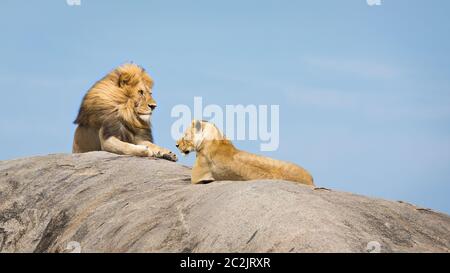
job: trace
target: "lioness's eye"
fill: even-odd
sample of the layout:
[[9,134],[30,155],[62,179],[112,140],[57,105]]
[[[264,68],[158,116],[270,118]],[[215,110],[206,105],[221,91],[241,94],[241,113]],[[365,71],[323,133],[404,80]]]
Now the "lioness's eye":
[[144,91],[142,90],[140,90],[138,91],[140,95],[144,95]]

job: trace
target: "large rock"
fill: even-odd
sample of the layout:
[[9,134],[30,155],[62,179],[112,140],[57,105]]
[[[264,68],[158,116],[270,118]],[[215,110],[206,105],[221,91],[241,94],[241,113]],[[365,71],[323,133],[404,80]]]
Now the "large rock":
[[169,161],[122,156],[101,152],[76,155],[53,155],[0,162],[0,252],[65,252],[70,251],[95,252],[363,252],[370,251],[393,252],[450,252],[450,217],[440,213],[418,208],[410,204],[374,199],[348,193],[314,189],[294,183],[279,181],[219,182],[203,185],[190,185],[190,168]]

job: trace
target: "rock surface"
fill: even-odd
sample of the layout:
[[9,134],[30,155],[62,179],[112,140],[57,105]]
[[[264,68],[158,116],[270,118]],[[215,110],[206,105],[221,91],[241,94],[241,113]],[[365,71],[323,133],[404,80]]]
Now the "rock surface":
[[450,217],[444,214],[418,208],[409,204],[369,198],[353,194],[326,190],[314,190],[306,186],[284,181],[219,182],[204,185],[190,185],[190,168],[169,161],[122,156],[101,152],[74,155],[53,155],[0,162],[0,252],[347,252],[450,252]]

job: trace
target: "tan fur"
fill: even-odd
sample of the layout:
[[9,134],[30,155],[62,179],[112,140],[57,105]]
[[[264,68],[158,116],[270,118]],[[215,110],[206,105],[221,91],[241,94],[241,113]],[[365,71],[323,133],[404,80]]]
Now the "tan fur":
[[245,180],[268,179],[277,179],[297,182],[308,185],[314,186],[313,179],[311,175],[304,169],[292,163],[273,159],[253,154],[236,149],[232,143],[226,139],[216,126],[205,121],[200,121],[194,120],[181,139],[177,141],[177,146],[180,151],[186,154],[192,151],[196,151],[196,160],[192,172],[191,181],[195,184],[215,181],[232,180],[242,181]]
[[126,64],[117,68],[95,84],[87,93],[83,99],[75,124],[79,124],[74,135],[73,153],[79,153],[102,150],[119,154],[157,157],[177,161],[176,155],[170,151],[154,144],[151,129],[151,116],[156,104],[152,96],[153,81],[144,69],[134,64]]

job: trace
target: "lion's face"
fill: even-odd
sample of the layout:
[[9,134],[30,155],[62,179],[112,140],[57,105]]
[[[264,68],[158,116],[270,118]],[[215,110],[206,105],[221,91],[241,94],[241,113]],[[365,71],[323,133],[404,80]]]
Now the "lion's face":
[[122,67],[122,71],[119,71],[120,74],[119,79],[119,87],[126,93],[129,98],[134,104],[134,109],[135,115],[145,122],[149,122],[153,111],[154,111],[157,105],[155,101],[152,96],[152,92],[153,82],[149,75],[145,71],[145,70],[137,66],[133,65]]

